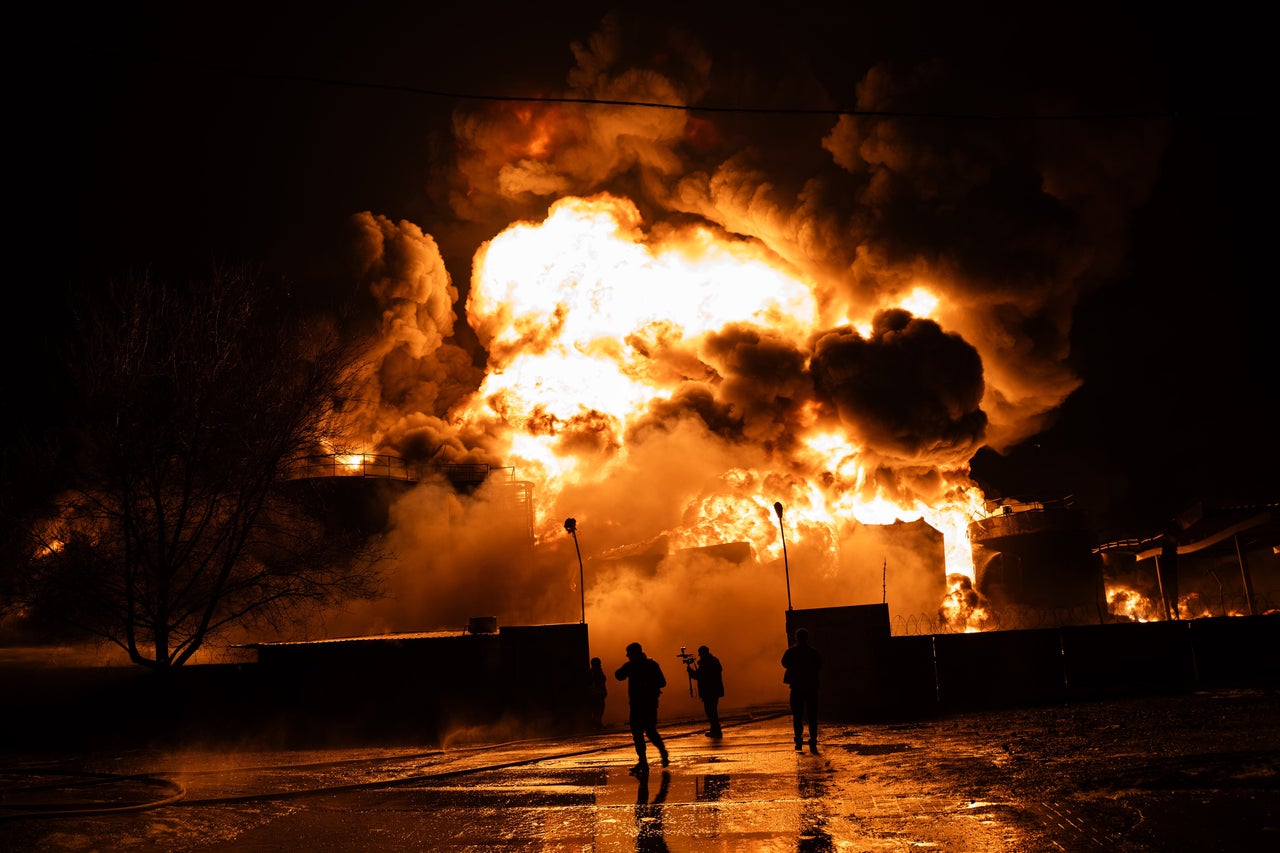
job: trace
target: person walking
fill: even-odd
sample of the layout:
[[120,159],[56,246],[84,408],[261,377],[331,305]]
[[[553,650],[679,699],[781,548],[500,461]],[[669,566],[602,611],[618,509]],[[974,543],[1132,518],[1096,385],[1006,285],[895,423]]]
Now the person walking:
[[809,631],[804,628],[797,628],[794,633],[794,642],[783,654],[781,662],[785,672],[784,681],[790,688],[789,702],[792,715],[795,748],[798,752],[804,748],[804,727],[807,720],[809,735],[808,743],[811,754],[818,754],[818,712],[819,676],[822,662],[820,653],[809,644]]
[[657,728],[658,707],[661,690],[668,684],[658,662],[645,654],[640,643],[634,642],[625,647],[627,662],[616,670],[615,678],[628,681],[629,724],[639,762],[630,771],[636,775],[647,774],[649,769],[647,759],[646,738],[658,749],[663,767],[669,766],[669,753]]
[[722,663],[710,651],[708,646],[703,645],[698,648],[698,657],[696,661],[686,663],[687,672],[692,679],[697,682],[699,699],[701,699],[709,725],[708,737],[719,739],[723,736],[718,711],[718,703],[724,694],[723,673]]
[[605,712],[607,695],[607,678],[602,668],[602,663],[600,657],[594,657],[590,659],[589,678],[589,685],[593,727],[599,729],[603,727],[603,717]]

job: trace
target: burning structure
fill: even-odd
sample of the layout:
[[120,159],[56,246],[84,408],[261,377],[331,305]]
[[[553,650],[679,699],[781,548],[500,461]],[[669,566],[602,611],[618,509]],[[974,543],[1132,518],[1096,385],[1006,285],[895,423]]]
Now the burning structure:
[[993,501],[988,507],[990,514],[971,523],[970,532],[975,551],[976,589],[998,609],[1053,612],[1058,623],[1096,622],[1106,611],[1101,562],[1093,551],[1094,533],[1083,515],[1069,498],[1051,502]]
[[1103,543],[1093,550],[1102,559],[1108,579],[1108,600],[1114,612],[1141,621],[1269,614],[1280,611],[1280,505],[1273,503],[1226,506],[1198,503],[1171,520],[1167,528],[1152,536]]

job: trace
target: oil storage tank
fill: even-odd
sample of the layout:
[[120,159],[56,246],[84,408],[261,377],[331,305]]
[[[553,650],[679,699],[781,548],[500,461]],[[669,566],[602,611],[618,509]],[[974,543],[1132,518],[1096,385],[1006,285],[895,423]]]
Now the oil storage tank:
[[1007,499],[990,503],[987,517],[971,522],[969,531],[974,553],[976,589],[998,609],[1016,609],[1045,612],[1079,611],[1085,618],[1106,612],[1105,595],[1101,561],[1093,551],[1093,531],[1085,516],[1069,497],[1050,501],[1024,501]]

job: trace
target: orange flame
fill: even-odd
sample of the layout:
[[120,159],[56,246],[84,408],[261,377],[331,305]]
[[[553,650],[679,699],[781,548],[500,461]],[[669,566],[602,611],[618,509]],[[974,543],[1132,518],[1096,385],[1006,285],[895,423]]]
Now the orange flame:
[[[607,482],[616,465],[624,464],[651,407],[673,401],[695,383],[709,383],[733,398],[734,355],[716,347],[724,335],[749,335],[759,345],[794,346],[821,331],[815,288],[756,243],[729,240],[702,226],[645,235],[636,205],[626,199],[605,194],[589,198],[564,198],[552,205],[543,223],[517,222],[488,242],[477,254],[467,310],[469,322],[490,354],[487,373],[479,390],[456,411],[459,421],[496,439],[488,449],[516,467],[539,495],[538,532],[545,537],[559,532],[559,515],[548,512],[565,489]],[[967,524],[982,512],[983,498],[961,465],[932,471],[929,496],[880,481],[875,466],[882,462],[833,416],[807,399],[790,417],[791,435],[765,416],[747,424],[752,451],[742,450],[748,465],[733,465],[685,506],[680,522],[666,533],[682,548],[744,540],[773,559],[782,549],[769,509],[778,497],[787,505],[786,532],[789,541],[815,543],[834,558],[841,530],[853,523],[882,524],[923,519],[945,536],[947,573],[974,578]],[[929,312],[939,301],[921,284],[903,298],[916,312]],[[774,404],[805,396],[782,387]]]

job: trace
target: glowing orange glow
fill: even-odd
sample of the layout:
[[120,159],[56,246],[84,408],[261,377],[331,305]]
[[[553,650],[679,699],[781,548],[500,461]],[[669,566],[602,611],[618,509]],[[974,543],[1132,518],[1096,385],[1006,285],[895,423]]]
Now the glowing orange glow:
[[520,107],[517,112],[519,118],[531,131],[526,138],[525,155],[532,157],[543,157],[550,150],[553,140],[552,125],[542,111],[536,112],[526,107]]
[[905,308],[915,315],[922,317],[932,317],[939,302],[939,298],[924,287],[917,287],[911,291],[903,301],[900,307]]
[[56,517],[49,518],[40,523],[35,529],[37,533],[31,554],[36,559],[43,559],[64,552],[70,543],[77,542],[93,547],[99,543],[102,526],[102,521],[90,515],[74,515],[69,507],[64,506]]
[[37,558],[43,558],[61,552],[65,547],[66,543],[59,538],[40,544],[37,553]]
[[[1159,601],[1123,583],[1112,581],[1106,585],[1106,599],[1109,612],[1114,616],[1136,622],[1162,621],[1167,618]],[[1247,616],[1247,611],[1237,606],[1228,606],[1223,602],[1212,602],[1198,592],[1190,592],[1179,597],[1178,608],[1179,618],[1195,618],[1215,616]]]
[[1138,622],[1145,622],[1152,621],[1157,618],[1158,608],[1148,597],[1133,589],[1120,584],[1109,584],[1106,590],[1106,598],[1109,612],[1114,615],[1119,616]]
[[366,461],[366,456],[362,454],[345,454],[336,456],[337,462],[349,473],[358,473],[362,471]]
[[939,613],[945,623],[953,627],[959,628],[968,633],[981,631],[991,627],[991,615],[987,610],[969,578],[961,575],[950,575],[948,579],[949,590],[939,609]]

